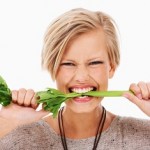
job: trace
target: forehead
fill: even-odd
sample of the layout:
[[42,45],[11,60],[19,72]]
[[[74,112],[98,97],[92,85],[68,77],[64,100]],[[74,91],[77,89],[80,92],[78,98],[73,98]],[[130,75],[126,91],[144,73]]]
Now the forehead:
[[74,57],[72,58],[83,56],[94,57],[98,55],[102,55],[107,54],[106,42],[106,38],[103,30],[102,29],[90,31],[86,33],[81,34],[77,36],[70,41],[69,42],[67,46],[63,55],[63,59],[64,59],[68,57]]

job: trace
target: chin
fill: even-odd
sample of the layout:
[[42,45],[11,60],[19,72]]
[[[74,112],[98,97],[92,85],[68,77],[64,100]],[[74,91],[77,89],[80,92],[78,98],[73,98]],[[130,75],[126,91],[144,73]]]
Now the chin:
[[87,104],[83,103],[75,103],[75,104],[71,102],[69,102],[66,104],[67,108],[68,108],[73,112],[79,114],[89,113],[96,109],[98,106],[99,108],[99,102],[95,103],[85,103]]

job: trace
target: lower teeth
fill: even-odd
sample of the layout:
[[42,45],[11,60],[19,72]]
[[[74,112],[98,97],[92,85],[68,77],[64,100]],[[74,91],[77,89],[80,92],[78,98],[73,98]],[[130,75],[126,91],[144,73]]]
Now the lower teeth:
[[87,96],[81,96],[78,98],[85,98],[89,96]]

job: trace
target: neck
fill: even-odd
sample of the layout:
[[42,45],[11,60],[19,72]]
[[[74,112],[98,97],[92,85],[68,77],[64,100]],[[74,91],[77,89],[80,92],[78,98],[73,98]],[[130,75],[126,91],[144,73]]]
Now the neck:
[[64,127],[66,136],[70,138],[82,138],[91,137],[96,135],[96,133],[100,119],[101,119],[102,111],[102,107],[98,107],[93,110],[92,112],[86,113],[78,113],[78,114],[70,110],[69,108],[65,107],[64,111],[63,112]]

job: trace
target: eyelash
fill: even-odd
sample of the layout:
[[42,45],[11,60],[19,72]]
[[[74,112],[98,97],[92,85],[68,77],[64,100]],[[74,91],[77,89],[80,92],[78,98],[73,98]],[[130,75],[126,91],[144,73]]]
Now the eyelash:
[[93,61],[88,64],[90,65],[96,65],[103,64],[105,62],[101,61]]
[[69,62],[65,62],[60,65],[63,66],[63,65],[66,66],[75,66],[73,63]]
[[[103,64],[105,62],[101,61],[93,61],[88,64],[90,65],[96,65]],[[60,65],[62,66],[74,66],[76,65],[70,62],[65,62]]]

